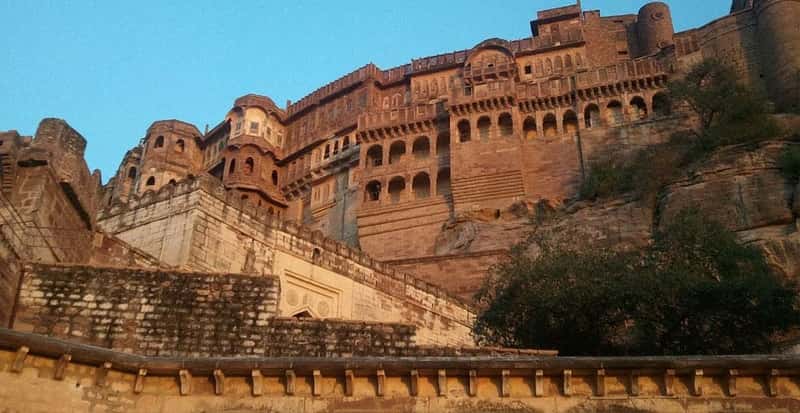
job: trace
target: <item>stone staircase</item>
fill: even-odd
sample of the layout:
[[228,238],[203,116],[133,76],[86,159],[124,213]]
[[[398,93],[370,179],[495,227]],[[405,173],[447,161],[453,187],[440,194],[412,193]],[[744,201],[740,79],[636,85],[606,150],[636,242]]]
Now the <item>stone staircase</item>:
[[13,165],[12,161],[7,154],[0,154],[0,192],[8,197],[13,189],[14,177]]

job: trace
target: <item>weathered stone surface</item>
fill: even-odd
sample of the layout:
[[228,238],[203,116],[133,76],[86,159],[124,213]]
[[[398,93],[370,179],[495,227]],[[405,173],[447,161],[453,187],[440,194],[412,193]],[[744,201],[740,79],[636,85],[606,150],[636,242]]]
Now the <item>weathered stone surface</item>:
[[718,151],[691,171],[687,171],[688,177],[667,187],[660,205],[661,224],[667,223],[682,208],[697,207],[735,231],[742,231],[768,226],[789,224],[795,222],[792,207],[795,187],[781,175],[778,163],[781,154],[786,147],[795,144],[784,142],[769,142],[758,147],[738,146],[724,148]]

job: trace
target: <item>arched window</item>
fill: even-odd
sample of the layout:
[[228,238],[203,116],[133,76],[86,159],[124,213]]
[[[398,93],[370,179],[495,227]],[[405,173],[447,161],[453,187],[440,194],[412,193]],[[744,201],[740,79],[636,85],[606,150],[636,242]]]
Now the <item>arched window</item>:
[[488,116],[484,116],[479,119],[477,125],[478,130],[481,141],[485,142],[489,140],[490,134],[491,121]]
[[148,178],[146,182],[146,186],[154,186],[155,184],[155,177],[152,177],[152,176]]
[[576,114],[573,110],[569,110],[564,113],[563,118],[563,129],[566,134],[575,134],[578,130],[578,119]]
[[513,120],[511,115],[507,113],[502,113],[498,119],[498,124],[500,131],[501,136],[508,137],[513,136]]
[[340,142],[336,141],[334,143],[333,153],[334,155],[338,154],[339,150],[339,143]]
[[548,75],[553,73],[553,66],[552,62],[550,58],[547,58],[545,61],[545,75]]
[[271,176],[272,182],[274,186],[277,186],[278,184],[278,172],[275,170],[273,170]]
[[576,63],[576,67],[580,68],[583,65],[582,60],[582,56],[580,53],[576,53],[575,61]]
[[610,102],[607,106],[607,119],[609,125],[614,126],[621,125],[623,122],[623,111],[622,104],[618,101],[615,100]]
[[345,136],[343,140],[342,149],[342,151],[346,151],[349,147],[350,143],[349,136]]
[[183,139],[179,139],[176,143],[175,147],[175,151],[179,153],[183,153],[185,150],[185,144]]
[[571,55],[567,54],[564,58],[564,62],[565,70],[568,71],[572,71],[573,67],[573,63]]
[[653,96],[652,103],[653,113],[657,116],[669,116],[671,113],[671,104],[667,95],[664,93],[659,92]]
[[245,168],[244,170],[245,174],[250,175],[253,173],[254,169],[254,161],[252,157],[248,157],[245,162]]
[[228,173],[231,174],[235,173],[236,167],[236,159],[233,159],[230,161]]
[[330,145],[328,144],[326,144],[324,152],[324,159],[328,159],[330,156]]
[[562,56],[556,56],[554,60],[554,69],[555,73],[561,73],[563,69],[563,61],[561,57]]
[[158,136],[155,141],[154,144],[154,148],[162,148],[164,145],[164,137],[162,136]]
[[595,104],[590,104],[585,107],[584,113],[585,128],[592,128],[600,125],[600,112],[599,107]]
[[367,152],[366,167],[377,167],[382,165],[383,150],[380,145],[371,146]]
[[526,140],[534,140],[537,136],[537,127],[535,117],[529,116],[524,120],[523,127],[523,132]]
[[414,177],[412,184],[412,189],[416,200],[417,199],[422,199],[430,197],[430,178],[428,174],[424,172],[421,172]]
[[394,177],[389,183],[388,191],[390,199],[393,204],[400,202],[402,194],[405,190],[405,180],[401,177]]
[[405,141],[396,141],[390,145],[389,164],[393,164],[400,161],[402,157],[406,152]]
[[418,137],[414,142],[412,146],[412,153],[416,159],[420,159],[428,157],[430,154],[430,144],[429,140],[427,136]]
[[451,194],[450,170],[446,168],[439,171],[437,175],[437,195],[447,196]]
[[442,132],[437,138],[437,143],[436,150],[439,157],[449,156],[450,150],[450,134],[447,132]]
[[466,142],[470,141],[471,137],[471,129],[470,122],[465,119],[458,122],[457,127],[459,134],[459,142]]
[[177,183],[175,179],[171,179],[168,183],[170,185],[176,185]]
[[632,116],[634,120],[646,119],[648,113],[647,109],[646,104],[643,98],[639,96],[637,96],[632,99],[630,103],[632,112]]
[[365,188],[365,201],[380,201],[381,186],[380,182],[376,181],[370,181]]
[[545,137],[553,137],[558,135],[557,127],[557,121],[556,116],[552,113],[548,113],[543,120],[543,132]]
[[135,180],[137,176],[137,171],[136,167],[133,167],[133,166],[129,168],[128,175],[127,174],[128,179]]

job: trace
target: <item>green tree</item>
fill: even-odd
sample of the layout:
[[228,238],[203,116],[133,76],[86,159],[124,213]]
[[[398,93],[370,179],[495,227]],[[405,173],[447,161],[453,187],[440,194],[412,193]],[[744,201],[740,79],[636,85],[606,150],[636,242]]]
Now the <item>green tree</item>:
[[557,242],[548,237],[530,241],[540,249],[535,258],[528,254],[531,244],[525,243],[514,249],[509,260],[497,266],[476,297],[483,308],[473,329],[482,342],[506,346],[557,349],[564,355],[686,354],[720,354],[765,352],[770,350],[773,337],[798,326],[800,321],[795,287],[772,273],[758,248],[738,244],[734,234],[693,210],[686,210],[677,215],[670,225],[657,232],[652,245],[637,251],[618,252],[581,245],[572,236]]
[[685,77],[668,82],[668,91],[672,101],[684,104],[697,117],[700,128],[695,131],[703,150],[709,150],[721,145],[749,142],[772,137],[779,133],[777,125],[768,115],[766,100],[753,90],[742,84],[736,72],[730,67],[714,59],[707,59],[694,66]]

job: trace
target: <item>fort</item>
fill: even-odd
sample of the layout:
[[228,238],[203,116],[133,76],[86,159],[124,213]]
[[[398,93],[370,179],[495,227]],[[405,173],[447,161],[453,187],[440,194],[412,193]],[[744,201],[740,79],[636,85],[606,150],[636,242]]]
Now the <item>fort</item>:
[[[800,411],[800,360],[796,356],[604,358],[558,358],[556,349],[523,350],[476,346],[470,330],[476,315],[472,299],[491,265],[503,259],[525,229],[519,222],[539,204],[557,208],[571,203],[591,162],[665,141],[673,132],[692,126],[693,117],[671,104],[665,86],[703,59],[714,58],[731,65],[751,88],[767,97],[777,112],[800,107],[800,0],[734,0],[729,14],[697,28],[675,33],[668,4],[648,3],[636,14],[609,16],[574,5],[540,11],[530,23],[531,36],[519,40],[487,39],[470,49],[421,58],[385,71],[370,63],[281,108],[270,97],[251,94],[240,97],[216,125],[203,128],[178,120],[155,120],[104,186],[99,171],[90,172],[83,156],[88,141],[62,119],[43,119],[33,137],[0,131],[0,401],[0,412],[104,411],[181,412],[220,411],[574,412],[585,411]],[[793,226],[800,206],[782,206],[789,190],[777,184],[755,200],[772,217],[762,223]],[[787,257],[799,242],[764,243],[781,268],[795,268]],[[642,212],[627,205],[617,206],[632,223]],[[769,143],[758,150],[772,155],[779,147]],[[744,234],[758,242],[765,231]]]

